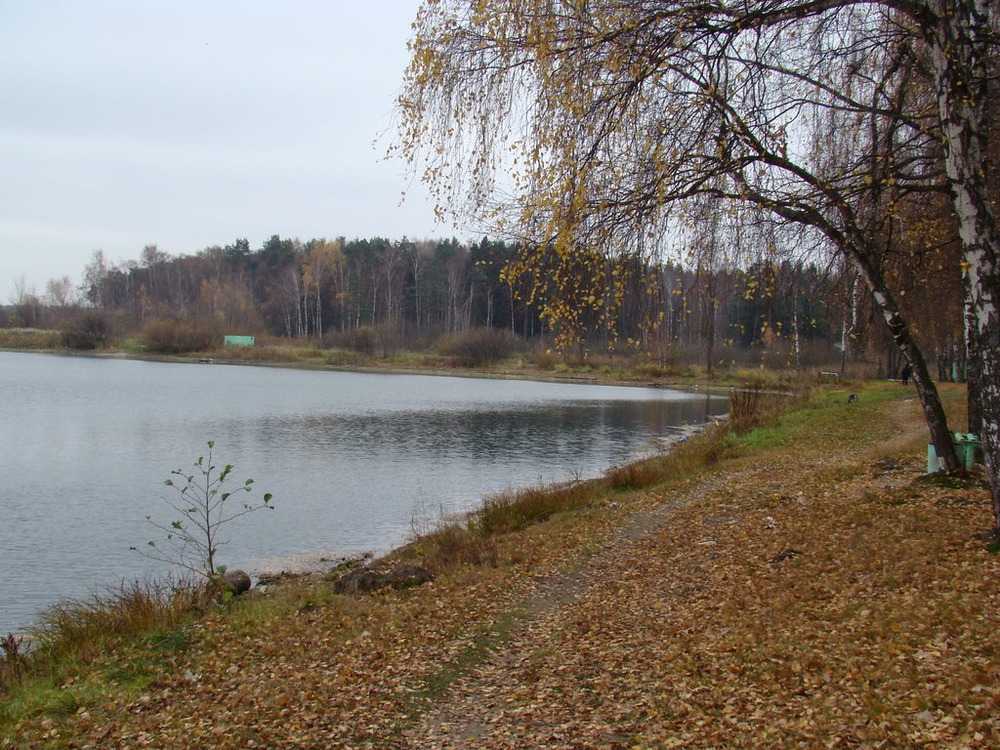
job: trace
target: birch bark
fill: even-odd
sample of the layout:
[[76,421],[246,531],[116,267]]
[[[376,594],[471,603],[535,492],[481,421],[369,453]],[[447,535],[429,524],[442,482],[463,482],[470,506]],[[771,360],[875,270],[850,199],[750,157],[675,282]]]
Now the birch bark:
[[1000,271],[998,267],[1000,236],[988,196],[985,167],[987,124],[988,65],[996,2],[989,0],[928,0],[929,13],[924,25],[933,62],[939,113],[945,147],[945,163],[964,250],[966,309],[966,338],[969,363],[970,397],[976,399],[981,421],[980,433],[991,491],[994,517],[993,536],[1000,539],[1000,379]]

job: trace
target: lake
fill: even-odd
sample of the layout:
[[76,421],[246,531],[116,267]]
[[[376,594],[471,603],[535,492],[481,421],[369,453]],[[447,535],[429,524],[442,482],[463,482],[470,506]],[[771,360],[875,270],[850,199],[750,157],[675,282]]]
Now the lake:
[[219,561],[232,567],[261,567],[261,559],[317,551],[385,551],[404,541],[415,523],[476,507],[485,495],[512,487],[596,476],[610,466],[652,452],[681,425],[696,425],[727,410],[728,400],[664,389],[420,375],[373,374],[0,352],[0,551],[0,634],[29,624],[41,609],[60,599],[83,597],[125,580],[164,573],[165,568],[129,550],[163,538],[146,521],[147,515],[168,524],[173,518],[165,503],[171,492],[163,483],[175,468],[188,472],[213,439],[217,463],[234,463],[231,490],[249,476],[255,480],[254,498],[271,491],[277,509],[244,516],[226,528]]

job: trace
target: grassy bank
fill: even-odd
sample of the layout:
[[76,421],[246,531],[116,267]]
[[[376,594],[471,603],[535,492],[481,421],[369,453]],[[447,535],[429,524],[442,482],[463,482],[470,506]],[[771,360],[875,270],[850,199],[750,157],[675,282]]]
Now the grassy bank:
[[[1,747],[816,747],[993,747],[1000,736],[1000,637],[994,632],[1000,603],[993,589],[1000,563],[974,536],[989,527],[989,509],[981,473],[964,479],[928,479],[922,475],[926,439],[915,397],[897,384],[851,385],[860,401],[848,405],[846,389],[819,389],[779,417],[766,402],[737,404],[739,433],[722,428],[697,436],[667,455],[612,470],[601,480],[489,497],[481,512],[463,521],[438,521],[384,564],[417,563],[437,573],[433,584],[361,597],[337,595],[323,576],[294,578],[268,593],[219,605],[170,589],[125,590],[113,598],[124,610],[107,621],[100,605],[54,618],[35,658],[6,658]],[[947,385],[942,391],[956,429],[962,427],[963,391]]]
[[59,331],[28,328],[0,328],[0,350],[5,349],[21,351],[54,351],[61,349],[61,335]]
[[[524,346],[499,348],[484,353],[475,345],[481,332],[469,332],[467,346],[433,346],[415,352],[401,347],[383,348],[322,347],[313,342],[263,336],[253,347],[212,346],[182,353],[153,352],[139,339],[115,339],[95,349],[67,349],[59,331],[35,329],[0,329],[0,350],[41,351],[50,353],[196,363],[237,364],[335,370],[458,375],[464,376],[682,387],[711,387],[725,389],[751,384],[771,389],[789,391],[818,382],[820,366],[801,371],[719,366],[710,377],[704,365],[678,361],[657,362],[632,354],[595,354],[564,356],[545,350],[530,350]],[[852,365],[854,377],[874,375],[872,366],[860,363]]]

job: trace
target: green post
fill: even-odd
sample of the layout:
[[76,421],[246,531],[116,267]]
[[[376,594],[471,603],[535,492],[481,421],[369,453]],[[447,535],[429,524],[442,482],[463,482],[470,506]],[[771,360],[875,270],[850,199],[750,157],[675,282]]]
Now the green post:
[[225,335],[224,340],[224,346],[251,347],[255,346],[255,336]]

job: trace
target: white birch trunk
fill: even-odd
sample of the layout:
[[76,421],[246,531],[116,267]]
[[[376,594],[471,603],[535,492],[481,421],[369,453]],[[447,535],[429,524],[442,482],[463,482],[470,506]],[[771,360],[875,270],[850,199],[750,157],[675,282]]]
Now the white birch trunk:
[[1000,396],[1000,282],[1000,237],[988,197],[984,167],[985,161],[989,40],[993,3],[988,0],[931,0],[927,5],[934,15],[925,26],[933,60],[941,125],[945,143],[945,162],[964,250],[966,307],[966,337],[969,368],[970,392],[978,401],[986,468],[991,489],[994,518],[993,535],[1000,538]]

